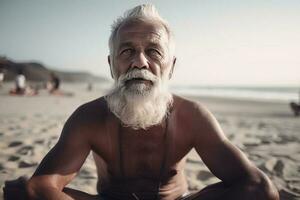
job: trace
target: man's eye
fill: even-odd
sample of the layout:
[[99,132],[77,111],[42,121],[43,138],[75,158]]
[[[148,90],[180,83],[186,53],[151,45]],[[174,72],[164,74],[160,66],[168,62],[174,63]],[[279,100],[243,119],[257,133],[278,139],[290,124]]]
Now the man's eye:
[[120,55],[127,56],[128,56],[132,55],[133,51],[133,49],[125,49],[121,51]]
[[156,49],[149,49],[148,52],[150,56],[161,57],[162,57],[162,55],[160,51]]

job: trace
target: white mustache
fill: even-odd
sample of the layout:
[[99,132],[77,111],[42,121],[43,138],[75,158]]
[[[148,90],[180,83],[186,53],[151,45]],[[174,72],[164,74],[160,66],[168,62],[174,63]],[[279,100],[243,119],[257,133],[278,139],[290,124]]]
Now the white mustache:
[[124,85],[126,81],[128,81],[135,78],[141,78],[147,80],[148,80],[154,83],[158,81],[158,77],[154,75],[154,74],[149,71],[145,69],[139,70],[141,69],[135,69],[131,70],[124,75],[121,75],[119,79],[119,83],[121,83],[121,85]]

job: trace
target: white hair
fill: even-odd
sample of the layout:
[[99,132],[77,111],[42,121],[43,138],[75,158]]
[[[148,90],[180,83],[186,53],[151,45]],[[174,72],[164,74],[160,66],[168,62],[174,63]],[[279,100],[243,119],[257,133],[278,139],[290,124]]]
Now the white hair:
[[173,34],[166,20],[163,19],[159,14],[154,5],[150,4],[143,4],[135,7],[125,12],[124,15],[118,18],[114,22],[111,27],[111,34],[109,38],[109,46],[110,56],[114,56],[114,43],[116,35],[121,25],[133,20],[144,21],[157,22],[161,24],[164,28],[168,36],[169,44],[169,51],[171,55],[173,55],[175,50],[175,44],[173,38]]

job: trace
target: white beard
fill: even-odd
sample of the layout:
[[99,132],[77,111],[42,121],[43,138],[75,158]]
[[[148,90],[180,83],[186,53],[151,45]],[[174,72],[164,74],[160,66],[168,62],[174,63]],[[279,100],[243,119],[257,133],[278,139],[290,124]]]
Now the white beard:
[[[146,129],[154,125],[161,123],[164,118],[168,115],[169,108],[172,104],[173,101],[172,94],[167,91],[166,78],[160,79],[147,70],[133,69],[126,74],[119,77],[115,84],[113,88],[105,98],[108,104],[109,109],[119,118],[124,126],[130,127],[134,129]],[[152,81],[153,85],[147,85],[143,83],[136,83],[126,86],[126,81],[127,81],[133,78],[141,78]]]

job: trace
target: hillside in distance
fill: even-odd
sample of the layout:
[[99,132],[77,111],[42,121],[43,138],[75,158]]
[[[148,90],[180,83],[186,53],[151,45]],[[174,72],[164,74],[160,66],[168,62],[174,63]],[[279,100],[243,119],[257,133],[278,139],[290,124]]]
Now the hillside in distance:
[[38,62],[16,62],[9,59],[5,57],[0,57],[0,70],[5,72],[4,73],[4,81],[12,81],[15,79],[16,75],[19,71],[22,71],[26,77],[27,80],[30,81],[39,82],[43,82],[49,80],[50,74],[53,73],[61,79],[62,81],[67,82],[105,82],[109,81],[107,78],[93,75],[87,72],[81,71],[69,72],[50,69],[44,65]]

